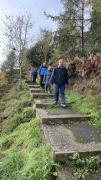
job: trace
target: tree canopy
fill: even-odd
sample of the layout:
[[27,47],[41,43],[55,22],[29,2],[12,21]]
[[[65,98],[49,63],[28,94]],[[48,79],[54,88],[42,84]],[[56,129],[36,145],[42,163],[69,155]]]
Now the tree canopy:
[[45,62],[48,63],[52,56],[54,50],[53,41],[52,33],[49,30],[43,29],[41,31],[40,37],[38,41],[33,47],[29,49],[27,53],[27,57],[32,65],[37,66],[41,64],[43,63],[41,62]]

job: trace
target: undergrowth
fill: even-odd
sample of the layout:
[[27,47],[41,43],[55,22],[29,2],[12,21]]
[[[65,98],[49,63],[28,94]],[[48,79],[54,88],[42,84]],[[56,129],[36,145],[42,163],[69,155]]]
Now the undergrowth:
[[20,125],[22,123],[24,123],[30,121],[34,115],[33,110],[31,107],[26,108],[28,107],[24,108],[23,109],[18,115],[18,113],[16,114],[12,117],[7,119],[3,129],[3,132],[8,133],[13,132],[11,131],[15,131],[13,130],[17,128],[16,127]]
[[68,91],[68,93],[66,95],[67,102],[70,103],[74,111],[81,112],[81,113],[85,113],[91,116],[92,120],[92,123],[96,125],[101,126],[101,94],[95,95],[92,96],[91,94],[81,95],[74,91]]
[[23,180],[50,180],[52,176],[52,174],[50,173],[52,169],[53,163],[52,159],[50,155],[50,150],[48,147],[40,146],[39,148],[35,148],[31,151],[26,153],[26,156],[22,155],[20,152],[13,150],[8,151],[5,156],[2,160],[0,164],[0,179],[3,180]]
[[[28,107],[27,105],[30,100],[31,102],[31,98],[28,90],[27,89],[25,84],[23,84],[23,88],[20,92],[16,87],[16,86],[11,89],[1,100],[0,107],[1,115],[8,118],[3,121],[1,130],[0,145],[0,179],[3,180],[50,180],[52,179],[52,175],[51,171],[54,164],[54,163],[50,154],[50,147],[42,144],[42,131],[40,126],[40,122],[39,120],[35,118],[35,113],[32,107]],[[2,110],[4,110],[3,114]]]
[[90,155],[86,157],[80,157],[79,153],[75,153],[74,155],[70,156],[68,161],[66,161],[66,164],[72,167],[75,167],[74,174],[75,179],[79,180],[80,179],[87,179],[91,173],[96,174],[100,172],[101,170],[101,155],[97,155],[93,156]]

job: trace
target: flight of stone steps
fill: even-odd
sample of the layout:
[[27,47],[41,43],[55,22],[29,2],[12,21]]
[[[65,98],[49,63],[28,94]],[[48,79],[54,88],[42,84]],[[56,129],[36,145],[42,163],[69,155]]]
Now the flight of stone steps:
[[[78,153],[82,156],[91,154],[92,155],[98,154],[101,153],[101,137],[100,133],[97,132],[91,128],[88,122],[91,120],[91,117],[85,114],[75,113],[69,105],[68,108],[62,108],[58,106],[56,107],[53,106],[53,94],[50,94],[46,93],[41,89],[40,89],[39,85],[28,85],[36,110],[36,116],[41,122],[44,135],[45,142],[46,144],[50,144],[53,157],[56,161],[61,162],[65,161],[69,156],[75,154],[73,153]],[[65,174],[65,169],[60,169],[59,172],[59,177],[57,177],[57,180],[69,180],[68,175],[67,174],[66,176],[67,170]]]

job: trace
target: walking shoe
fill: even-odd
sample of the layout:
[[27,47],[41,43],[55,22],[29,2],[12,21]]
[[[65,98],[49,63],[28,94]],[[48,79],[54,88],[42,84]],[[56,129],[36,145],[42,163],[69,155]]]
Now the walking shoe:
[[59,102],[54,102],[53,105],[57,105],[58,103]]
[[48,91],[48,94],[50,94],[50,91]]
[[66,104],[60,104],[62,105],[60,106],[65,108],[66,106]]

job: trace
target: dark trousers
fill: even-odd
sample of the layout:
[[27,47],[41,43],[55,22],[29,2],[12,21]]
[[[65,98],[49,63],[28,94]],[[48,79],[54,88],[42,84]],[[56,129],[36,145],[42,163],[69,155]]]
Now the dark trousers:
[[65,85],[63,84],[61,85],[55,84],[55,88],[54,101],[57,103],[59,99],[59,92],[61,95],[61,100],[62,104],[65,104]]
[[40,76],[40,87],[43,88],[44,88],[44,84],[43,81],[44,75]]
[[33,76],[33,83],[37,83],[36,82],[37,75]]
[[46,91],[50,91],[51,89],[51,85],[49,84],[45,84],[45,89]]

